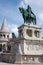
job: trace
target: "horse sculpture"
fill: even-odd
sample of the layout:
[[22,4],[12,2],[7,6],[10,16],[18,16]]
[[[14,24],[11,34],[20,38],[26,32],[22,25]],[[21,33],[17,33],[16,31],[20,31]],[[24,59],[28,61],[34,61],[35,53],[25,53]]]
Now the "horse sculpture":
[[25,9],[22,7],[19,8],[19,9],[22,14],[24,20],[24,24],[26,21],[26,23],[30,23],[33,22],[33,24],[36,24],[36,17],[34,13],[32,11],[30,6],[28,4],[28,8],[26,9]]

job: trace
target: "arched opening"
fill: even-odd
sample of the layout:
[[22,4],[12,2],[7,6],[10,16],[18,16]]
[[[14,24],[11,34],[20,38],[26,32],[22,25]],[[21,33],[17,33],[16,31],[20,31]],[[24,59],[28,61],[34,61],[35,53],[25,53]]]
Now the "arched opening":
[[32,37],[32,30],[28,29],[26,30],[26,34],[30,37]]
[[40,35],[38,30],[37,32],[36,29],[34,33],[36,38],[37,36],[39,39]]
[[0,44],[0,53],[2,50],[2,44]]
[[7,38],[9,38],[9,35],[7,35]]
[[3,52],[6,52],[6,47],[5,46],[7,45],[3,44]]
[[5,38],[5,34],[3,34],[4,39]]
[[0,34],[0,37],[2,37],[2,34]]

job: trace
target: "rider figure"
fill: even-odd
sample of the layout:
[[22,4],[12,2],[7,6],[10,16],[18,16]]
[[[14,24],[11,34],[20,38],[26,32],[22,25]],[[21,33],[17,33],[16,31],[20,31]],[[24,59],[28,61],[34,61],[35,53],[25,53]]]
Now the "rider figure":
[[24,23],[27,22],[25,23],[29,23],[33,22],[33,24],[36,24],[36,17],[34,13],[32,11],[30,6],[28,5],[27,9],[25,9],[21,7],[19,9],[22,14],[22,15],[24,19]]
[[31,8],[28,4],[27,13],[28,11],[28,16],[31,17]]

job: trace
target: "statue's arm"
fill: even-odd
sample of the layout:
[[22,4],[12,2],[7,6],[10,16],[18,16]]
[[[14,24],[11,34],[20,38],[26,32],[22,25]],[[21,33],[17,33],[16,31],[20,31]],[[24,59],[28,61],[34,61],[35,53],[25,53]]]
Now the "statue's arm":
[[36,17],[34,13],[31,11],[32,14]]
[[36,15],[31,11],[31,12],[34,16],[36,19]]

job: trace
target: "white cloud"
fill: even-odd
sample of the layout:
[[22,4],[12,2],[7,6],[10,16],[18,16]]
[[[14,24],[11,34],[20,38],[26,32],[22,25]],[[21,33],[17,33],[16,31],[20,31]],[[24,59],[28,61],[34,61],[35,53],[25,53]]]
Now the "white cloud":
[[12,38],[12,34],[10,33],[9,37]]
[[[9,26],[10,32],[15,34],[17,38],[18,36],[18,30],[17,25],[12,24],[10,25]],[[10,38],[12,35],[13,34],[10,34]]]
[[43,12],[39,12],[37,18],[38,16],[39,21],[38,19],[38,25],[42,26],[43,24]]
[[[33,0],[22,0],[24,3],[28,5],[28,4],[31,5],[29,4],[37,5],[42,6],[43,4],[43,0],[35,0],[37,1]],[[40,4],[41,4],[42,5],[40,5]]]
[[39,17],[40,20],[43,21],[43,12],[41,12],[38,17]]
[[19,7],[21,7],[25,8],[26,6],[24,1],[21,1],[19,5]]
[[24,8],[28,5],[30,4],[31,0],[21,0],[20,5],[18,6],[23,6]]
[[29,5],[28,4],[32,1],[30,0],[23,0],[25,4]]

